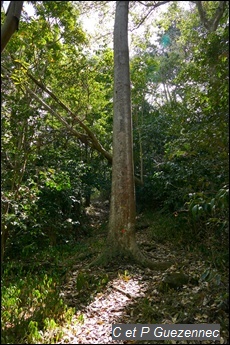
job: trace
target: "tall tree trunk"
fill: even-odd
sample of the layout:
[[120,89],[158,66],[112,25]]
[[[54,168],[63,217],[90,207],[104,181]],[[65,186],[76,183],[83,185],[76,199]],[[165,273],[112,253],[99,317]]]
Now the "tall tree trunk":
[[138,247],[135,236],[135,187],[134,178],[133,155],[132,121],[131,106],[131,95],[129,61],[128,36],[128,13],[129,1],[116,1],[116,8],[114,34],[114,107],[113,130],[113,151],[112,174],[112,185],[109,224],[109,229],[106,248],[100,257],[90,264],[92,265],[99,264],[105,264],[123,259],[135,262],[143,266],[147,266],[156,269],[164,269],[170,266],[170,263],[154,263],[143,256]]
[[15,31],[18,30],[19,22],[24,1],[11,1],[8,9],[6,15],[6,19],[4,23],[1,28],[1,54],[4,49],[6,45]]
[[130,77],[129,62],[128,35],[128,11],[129,1],[116,1],[116,10],[114,32],[114,108],[113,131],[113,153],[112,176],[112,187],[109,225],[108,244],[110,248],[110,254],[115,255],[120,254],[125,256],[130,253],[136,251],[135,228],[135,188],[134,179],[133,156],[132,122],[131,105]]

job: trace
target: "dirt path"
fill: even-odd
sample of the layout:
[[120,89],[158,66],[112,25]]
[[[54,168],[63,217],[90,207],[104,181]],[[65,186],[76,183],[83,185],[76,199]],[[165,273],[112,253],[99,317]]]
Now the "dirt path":
[[[73,268],[68,280],[62,287],[62,296],[69,306],[75,307],[76,311],[71,323],[63,328],[64,334],[59,344],[130,344],[135,341],[114,341],[111,336],[112,324],[119,323],[163,324],[174,323],[221,323],[221,343],[227,343],[228,335],[228,313],[224,306],[220,307],[220,298],[226,293],[224,283],[218,286],[215,277],[208,282],[201,277],[207,270],[207,264],[193,253],[189,253],[184,250],[173,250],[170,246],[151,242],[151,235],[147,229],[138,231],[137,237],[138,242],[143,251],[154,260],[159,261],[171,260],[175,262],[169,269],[163,272],[154,271],[124,264],[118,264],[105,269],[98,268],[86,269],[87,259],[76,264]],[[108,205],[103,207],[98,203],[87,210],[91,217],[93,226],[97,227],[100,222],[105,220],[108,215]],[[187,282],[176,287],[170,286],[163,281],[176,272],[183,272],[189,278]],[[150,341],[145,343],[161,343],[158,341]],[[208,341],[209,345],[216,341]],[[192,343],[202,343],[197,341]]]

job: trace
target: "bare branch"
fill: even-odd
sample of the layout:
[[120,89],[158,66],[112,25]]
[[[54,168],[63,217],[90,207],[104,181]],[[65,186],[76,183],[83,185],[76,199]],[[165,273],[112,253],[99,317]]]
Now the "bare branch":
[[160,6],[165,4],[169,2],[170,1],[163,1],[153,2],[145,4],[144,2],[140,1],[137,2],[140,3],[140,4],[145,6],[145,7],[149,8],[149,10],[146,15],[142,18],[141,18],[139,22],[131,31],[133,31],[139,28],[149,16],[154,10]]
[[141,1],[136,1],[142,5],[144,5],[146,7],[153,7],[154,9],[169,2],[170,1],[166,1],[150,2],[148,0],[148,3],[145,3]]
[[138,25],[134,27],[131,31],[131,32],[137,29],[141,26],[151,13],[152,12],[154,11],[154,8],[151,8],[148,12],[141,20],[138,24]]

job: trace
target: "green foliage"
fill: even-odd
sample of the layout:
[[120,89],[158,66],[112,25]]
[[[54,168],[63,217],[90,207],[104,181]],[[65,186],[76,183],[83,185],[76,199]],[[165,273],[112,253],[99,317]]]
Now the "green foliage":
[[[56,275],[65,274],[67,268],[58,269],[60,263],[73,264],[74,260],[61,252],[63,244],[67,253],[83,251],[83,258],[92,253],[88,246],[82,246],[79,239],[90,233],[84,210],[89,205],[91,196],[95,193],[105,199],[110,198],[111,176],[111,166],[96,152],[93,141],[79,124],[78,118],[89,128],[109,153],[112,147],[113,85],[113,51],[105,45],[94,49],[88,45],[88,38],[80,24],[81,2],[49,1],[31,2],[36,14],[33,18],[24,12],[20,24],[20,30],[13,36],[2,55],[2,230],[8,235],[6,248],[2,294],[2,343],[13,343],[18,340],[24,343],[59,342],[62,333],[60,323],[71,318],[73,310],[67,308],[60,298]],[[189,10],[180,9],[179,2],[171,2],[166,13],[157,22],[157,40],[154,44],[147,33],[146,39],[136,39],[135,52],[131,56],[132,101],[135,175],[144,177],[144,186],[136,186],[137,210],[143,211],[151,224],[152,238],[155,242],[174,243],[190,250],[198,249],[210,264],[210,269],[201,276],[201,281],[209,283],[216,287],[221,286],[221,279],[216,268],[225,268],[228,263],[228,174],[228,135],[229,93],[228,14],[224,13],[216,32],[209,32],[201,25],[195,5],[191,2]],[[76,291],[81,295],[87,294],[92,286],[97,291],[103,290],[109,280],[106,273],[96,277],[81,270],[76,280]],[[37,99],[33,99],[28,90],[32,90],[44,102],[61,116],[71,128],[79,132],[87,140],[81,141],[60,121],[46,110]],[[151,323],[159,320],[159,313],[147,298],[142,305],[147,320]],[[27,70],[52,91],[58,99],[69,107],[71,114],[28,77]],[[209,19],[215,11],[216,2],[203,2]],[[104,243],[98,241],[92,243],[90,248],[102,249]],[[52,269],[52,275],[46,273],[46,265]],[[18,266],[9,263],[16,257]],[[52,259],[47,261],[46,249]],[[78,321],[84,321],[83,315]]]
[[5,192],[5,204],[9,205],[9,212],[4,215],[4,223],[10,230],[10,237],[7,246],[7,251],[8,255],[20,255],[26,256],[35,254],[38,249],[44,246],[54,245],[58,242],[76,241],[81,234],[85,233],[87,226],[82,224],[83,212],[81,195],[79,193],[81,182],[80,180],[76,193],[70,183],[70,179],[67,173],[55,171],[53,168],[46,171],[41,171],[39,175],[39,182],[31,181],[27,180],[27,185],[20,187],[17,200],[13,200],[14,196],[13,192]]
[[[229,190],[228,186],[223,186],[217,193],[215,197],[210,200],[203,192],[199,193],[194,193],[190,195],[190,201],[186,203],[191,217],[193,219],[196,221],[200,220],[203,217],[215,222],[218,219],[214,217],[219,215],[219,219],[221,219],[221,215],[227,214],[229,203]],[[225,226],[227,224],[224,222]]]
[[[223,234],[228,225],[228,217],[225,206],[220,206],[216,192],[228,184],[228,118],[228,67],[227,63],[228,21],[224,15],[216,32],[208,33],[201,26],[194,8],[190,11],[180,9],[178,4],[172,3],[166,15],[158,22],[161,32],[159,32],[159,43],[165,37],[170,39],[170,43],[162,48],[148,43],[144,50],[146,55],[155,53],[155,85],[152,78],[145,74],[145,90],[148,90],[148,99],[145,92],[133,93],[133,100],[139,122],[134,124],[134,152],[136,171],[140,172],[141,146],[144,177],[144,187],[137,186],[137,205],[146,206],[172,212],[176,215],[175,219],[182,229],[188,228],[183,235],[192,238],[205,238],[209,235],[217,240],[217,246],[221,246]],[[139,79],[140,69],[136,78],[133,70],[134,90],[141,90],[144,81]],[[159,93],[159,83],[165,84],[164,89]],[[141,72],[148,70],[146,65]],[[215,215],[211,215],[211,208],[214,213],[216,207]],[[194,196],[188,201],[188,195]],[[147,108],[145,100],[149,99]],[[137,56],[142,54],[137,50]]]
[[76,254],[89,252],[89,247],[85,244],[79,243],[74,246],[65,245],[41,249],[33,256],[23,260],[6,260],[3,267],[2,282],[2,340],[3,343],[13,343],[17,342],[22,343],[53,343],[58,342],[63,333],[62,326],[70,323],[75,312],[74,308],[67,307],[62,298],[60,288],[66,273],[76,262]]
[[177,219],[174,214],[168,212],[168,213],[160,211],[156,211],[152,212],[150,208],[147,212],[144,212],[144,217],[150,226],[152,237],[153,240],[160,243],[172,243],[175,245],[181,245],[185,239],[186,230],[187,230],[185,222],[181,222],[181,220]]
[[96,291],[99,292],[104,289],[104,288],[107,284],[109,281],[109,279],[108,274],[102,274],[98,276],[92,275],[93,274],[88,274],[84,272],[79,272],[76,281],[76,287],[77,291],[82,293],[83,295],[89,289],[96,288]]
[[13,283],[7,283],[7,277],[5,274],[2,289],[2,308],[1,321],[3,326],[2,331],[2,338],[3,342],[10,343],[25,341],[28,343],[43,343],[57,341],[61,338],[62,332],[60,327],[62,322],[70,320],[75,310],[67,308],[67,307],[59,296],[59,291],[57,284],[53,278],[46,275],[35,276],[34,274],[28,274],[26,278],[21,278]]
[[141,302],[139,307],[138,308],[143,314],[144,317],[149,324],[152,324],[157,323],[156,321],[159,317],[160,316],[158,312],[153,306],[151,300],[147,299],[149,298],[144,298]]
[[[56,95],[75,112],[82,121],[83,117],[87,125],[91,126],[97,135],[101,136],[104,145],[111,149],[112,103],[112,53],[110,49],[99,50],[94,54],[83,53],[82,49],[87,47],[87,38],[79,25],[77,5],[66,2],[57,7],[54,3],[38,2],[33,4],[38,17],[21,19],[19,35],[12,39],[3,56],[4,71],[3,92],[3,105],[2,128],[4,157],[3,161],[2,198],[4,203],[3,226],[9,233],[7,248],[8,253],[22,253],[26,255],[34,253],[39,247],[61,242],[78,240],[80,235],[87,233],[87,227],[84,223],[84,204],[89,203],[92,192],[97,189],[102,193],[108,186],[110,179],[110,168],[94,153],[88,145],[82,145],[54,118],[32,100],[25,87],[34,88],[26,73],[27,67],[39,80],[42,74],[42,82],[49,85]],[[56,108],[71,126],[77,126],[74,120],[49,97],[45,97],[42,90],[37,90],[38,97],[45,99],[48,105]],[[11,69],[10,78],[6,75]],[[42,37],[38,32],[43,32]]]
[[209,251],[210,260],[215,267],[225,267],[229,261],[228,245],[229,227],[229,218],[228,214],[229,210],[229,189],[227,185],[225,185],[218,191],[214,197],[206,195],[203,193],[195,193],[190,196],[190,200],[186,204],[188,211],[188,216],[187,223],[192,232],[193,240],[205,242],[205,246],[201,244],[201,249],[206,255]]
[[88,286],[88,282],[86,276],[81,272],[80,272],[77,277],[76,283],[76,287],[78,291],[80,291],[86,289]]

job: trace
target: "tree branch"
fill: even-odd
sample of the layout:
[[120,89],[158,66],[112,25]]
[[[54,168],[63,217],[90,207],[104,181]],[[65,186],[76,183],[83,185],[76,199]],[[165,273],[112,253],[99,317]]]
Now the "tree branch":
[[140,22],[130,31],[133,31],[139,28],[147,18],[156,8],[169,2],[170,1],[160,1],[156,3],[155,2],[153,3],[149,3],[145,4],[144,2],[140,1],[138,1],[140,4],[145,6],[146,7],[150,8],[150,9],[146,15],[142,18],[141,18]]
[[224,13],[225,7],[227,3],[227,1],[221,1],[220,0],[219,5],[213,18],[212,28],[213,30],[211,31],[216,31],[217,28],[221,18],[222,18],[222,17]]
[[209,21],[207,18],[207,14],[204,9],[202,3],[202,1],[194,1],[197,7],[201,21],[204,26],[209,32],[213,32],[217,29],[219,22],[223,15],[227,2],[228,1],[219,1],[219,5],[216,10],[213,16]]
[[[58,119],[62,122],[71,133],[76,136],[83,142],[89,145],[104,156],[112,165],[112,155],[108,152],[105,150],[91,130],[64,104],[57,96],[42,83],[38,81],[27,71],[27,75],[44,91],[48,93],[56,102],[72,116],[74,116],[77,121],[81,127],[85,130],[88,135],[88,137],[72,128],[63,118],[50,107],[42,100],[32,91],[29,88],[28,90],[42,105]],[[141,185],[145,184],[139,178],[135,177],[134,178],[136,183],[140,185]]]
[[[111,154],[105,150],[94,134],[67,106],[50,90],[41,82],[36,79],[33,75],[29,73],[26,67],[18,61],[17,61],[26,71],[29,78],[38,86],[45,92],[49,94],[53,100],[55,100],[61,107],[63,109],[69,114],[77,121],[81,128],[83,128],[87,134],[83,134],[76,130],[71,126],[69,124],[62,116],[55,111],[37,95],[29,88],[26,86],[27,91],[49,112],[54,116],[75,136],[82,142],[91,147],[103,155],[108,161],[108,162],[112,164],[112,154]],[[139,178],[135,177],[135,183],[140,184],[138,185],[143,185],[143,182]],[[3,69],[6,69],[3,67],[2,65]]]
[[136,1],[138,2],[142,5],[144,5],[146,7],[153,7],[153,9],[154,9],[169,2],[170,1],[158,1],[157,3],[155,2],[149,2],[149,1],[146,3],[145,3],[141,1]]
[[69,125],[67,121],[59,114],[55,111],[46,103],[37,95],[32,91],[29,87],[25,86],[28,93],[34,97],[45,109],[55,117],[75,136],[84,143],[90,146],[92,146],[88,140],[88,136],[87,136],[84,134],[77,131]]
[[[88,135],[89,138],[88,143],[91,142],[90,146],[97,150],[98,152],[102,153],[105,158],[110,162],[112,162],[112,155],[104,149],[94,134],[79,118],[76,114],[75,114],[50,90],[41,82],[39,81],[32,75],[27,71],[27,75],[28,75],[30,79],[32,79],[34,83],[51,96],[63,109],[67,111],[67,113],[71,115],[80,126],[82,128],[83,128]],[[60,120],[68,129],[72,131],[72,127],[62,118],[62,121]]]

